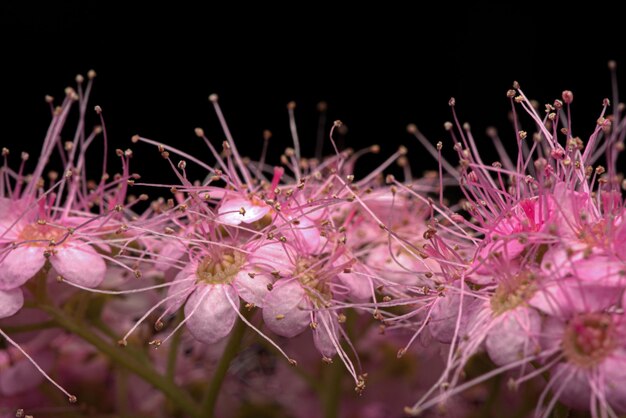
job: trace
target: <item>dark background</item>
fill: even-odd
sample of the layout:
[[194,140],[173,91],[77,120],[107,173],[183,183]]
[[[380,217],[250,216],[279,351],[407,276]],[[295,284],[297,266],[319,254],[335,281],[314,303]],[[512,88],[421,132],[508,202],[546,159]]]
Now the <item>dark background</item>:
[[[223,138],[207,97],[217,92],[231,128],[244,154],[259,156],[264,128],[275,132],[270,146],[273,163],[284,147],[290,145],[286,104],[292,100],[297,101],[297,118],[305,155],[313,154],[317,125],[316,105],[321,99],[329,103],[329,120],[340,119],[349,127],[345,145],[358,148],[379,142],[382,156],[365,161],[373,167],[400,144],[408,144],[414,173],[436,166],[406,131],[407,123],[414,122],[434,142],[448,139],[442,124],[451,117],[447,99],[455,95],[461,120],[470,122],[486,153],[492,149],[484,135],[486,126],[495,125],[513,146],[514,133],[507,120],[509,104],[505,94],[514,79],[519,81],[526,94],[544,103],[559,97],[563,88],[574,90],[575,135],[588,136],[601,109],[602,98],[610,95],[609,58],[625,66],[624,38],[616,12],[599,4],[587,10],[560,10],[557,4],[525,10],[512,6],[481,4],[458,7],[446,4],[412,11],[374,5],[349,8],[310,3],[276,9],[232,3],[233,10],[221,10],[212,3],[205,10],[180,8],[173,3],[129,7],[100,2],[51,2],[46,5],[8,1],[1,5],[0,146],[36,152],[49,121],[49,109],[42,99],[46,93],[61,99],[65,85],[72,85],[75,74],[94,68],[98,74],[93,103],[103,107],[113,148],[131,146],[130,137],[135,133],[175,145],[211,162],[203,144],[194,136],[193,127],[202,126],[217,143]],[[136,160],[141,172],[157,179],[165,166],[148,146],[135,145]],[[12,152],[12,160],[16,164],[18,152]]]

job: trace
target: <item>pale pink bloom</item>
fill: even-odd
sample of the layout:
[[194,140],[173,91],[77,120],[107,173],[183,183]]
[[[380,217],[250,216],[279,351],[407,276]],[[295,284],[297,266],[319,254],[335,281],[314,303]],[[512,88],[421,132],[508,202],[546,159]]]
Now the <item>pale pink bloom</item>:
[[606,313],[579,313],[568,319],[553,317],[548,319],[543,330],[543,340],[544,350],[560,349],[564,358],[550,372],[551,379],[548,388],[554,392],[557,399],[572,408],[595,411],[604,417],[608,410],[618,414],[626,413],[626,389],[622,383],[626,375],[626,324],[621,315],[614,315]]

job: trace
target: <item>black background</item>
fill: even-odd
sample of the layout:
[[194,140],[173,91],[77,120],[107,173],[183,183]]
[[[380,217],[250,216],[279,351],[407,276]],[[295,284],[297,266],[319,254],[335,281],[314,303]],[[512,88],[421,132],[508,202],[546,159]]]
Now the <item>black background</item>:
[[[470,122],[486,153],[492,149],[484,134],[486,126],[496,125],[513,146],[514,133],[507,120],[509,104],[505,94],[514,79],[519,81],[526,94],[544,103],[560,97],[562,89],[574,90],[575,134],[583,137],[589,134],[601,109],[601,99],[610,95],[609,58],[626,65],[624,42],[617,12],[599,4],[584,10],[561,9],[557,3],[522,10],[514,6],[481,4],[459,7],[447,4],[409,11],[377,4],[348,8],[311,2],[271,9],[267,4],[252,6],[231,2],[232,10],[222,10],[213,2],[191,10],[169,2],[130,7],[101,2],[57,2],[41,6],[32,2],[3,2],[1,9],[1,119],[0,146],[36,152],[49,121],[49,109],[42,99],[46,93],[61,99],[64,86],[73,84],[74,75],[95,68],[98,74],[93,103],[103,107],[112,147],[130,147],[130,137],[135,133],[178,146],[210,161],[209,154],[192,130],[201,125],[218,144],[223,137],[207,98],[210,93],[218,93],[229,124],[244,154],[259,155],[264,128],[273,131],[271,160],[278,163],[278,154],[290,143],[286,104],[296,100],[299,129],[305,154],[313,154],[317,125],[316,105],[321,99],[329,104],[329,120],[340,119],[350,128],[344,144],[356,148],[381,143],[382,156],[365,161],[373,167],[400,144],[408,144],[414,173],[436,166],[405,129],[413,121],[433,142],[448,139],[442,125],[450,116],[448,97],[455,96],[461,120]],[[135,169],[156,179],[166,167],[151,148],[135,144]],[[17,152],[12,152],[12,162],[17,163]]]

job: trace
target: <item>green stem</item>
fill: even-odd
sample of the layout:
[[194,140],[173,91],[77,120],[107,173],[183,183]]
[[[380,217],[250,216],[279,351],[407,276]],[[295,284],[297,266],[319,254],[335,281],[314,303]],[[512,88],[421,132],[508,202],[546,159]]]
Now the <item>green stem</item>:
[[214,417],[215,408],[220,390],[228,371],[231,362],[237,355],[245,333],[246,327],[242,320],[238,319],[234,326],[221,358],[213,375],[203,399],[200,409],[200,416],[203,418],[210,418]]
[[337,359],[331,364],[327,365],[327,370],[325,370],[325,381],[324,390],[322,394],[324,414],[324,418],[337,418],[339,415],[339,410],[341,397],[342,365]]
[[159,390],[166,396],[181,410],[190,417],[201,418],[205,416],[198,412],[196,404],[189,394],[178,387],[171,381],[162,376],[152,369],[141,363],[131,356],[124,352],[122,348],[108,343],[95,333],[88,329],[83,327],[75,320],[55,307],[48,305],[41,305],[40,308],[49,314],[58,325],[70,332],[78,336],[95,347],[101,352],[106,355],[116,364],[135,374]]
[[3,326],[2,328],[7,334],[30,332],[33,331],[38,331],[57,327],[55,321],[43,321],[45,322],[21,325],[15,326]]

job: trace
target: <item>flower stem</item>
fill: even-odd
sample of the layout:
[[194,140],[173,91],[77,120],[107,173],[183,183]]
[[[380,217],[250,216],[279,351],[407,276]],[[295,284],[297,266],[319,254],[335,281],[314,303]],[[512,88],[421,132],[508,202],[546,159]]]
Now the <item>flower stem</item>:
[[205,417],[198,410],[196,404],[189,394],[177,386],[171,381],[162,376],[123,351],[123,348],[115,346],[104,340],[100,336],[83,326],[65,313],[54,306],[46,305],[41,305],[40,308],[49,314],[58,325],[70,332],[78,336],[95,347],[101,352],[106,355],[116,364],[135,374],[159,390],[166,396],[182,411],[189,417],[198,418]]
[[245,333],[246,327],[242,320],[238,319],[234,326],[219,362],[206,391],[200,409],[200,416],[203,418],[210,418],[214,417],[215,409],[221,387],[225,379],[231,362],[237,355]]

